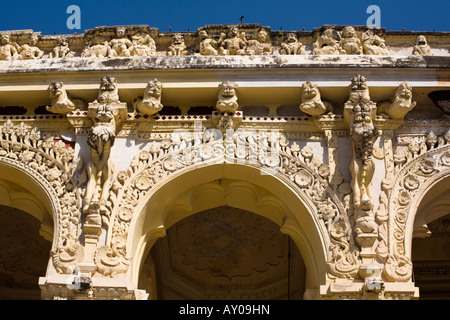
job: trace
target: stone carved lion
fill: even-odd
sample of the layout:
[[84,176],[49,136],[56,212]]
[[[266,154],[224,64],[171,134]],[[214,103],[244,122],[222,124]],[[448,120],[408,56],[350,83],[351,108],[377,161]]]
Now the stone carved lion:
[[323,114],[327,112],[333,112],[333,106],[330,102],[321,100],[321,95],[318,86],[314,83],[308,81],[302,84],[302,102],[300,105],[300,110],[303,112],[312,116],[318,116]]
[[66,91],[63,87],[63,82],[54,81],[48,86],[49,95],[51,99],[51,106],[46,106],[46,110],[55,113],[66,114],[74,110],[75,110],[75,105],[69,98]]
[[236,93],[237,84],[229,81],[225,81],[220,84],[219,87],[220,88],[218,96],[218,100],[216,104],[216,109],[221,113],[226,113],[224,112],[233,113],[237,110],[239,106],[237,101],[238,99]]
[[305,54],[305,51],[301,42],[298,41],[297,37],[294,32],[289,32],[286,36],[285,41],[281,43],[281,48],[280,53],[284,55],[301,55]]
[[426,37],[422,35],[419,35],[416,40],[416,44],[413,49],[413,55],[433,55],[432,50],[431,52],[431,47],[428,45]]
[[119,99],[117,83],[117,79],[109,76],[106,76],[101,79],[101,83],[99,93],[96,101],[100,103],[108,103],[119,102]]
[[406,82],[402,82],[398,87],[392,101],[385,101],[381,103],[378,108],[378,113],[384,113],[388,115],[394,119],[403,119],[407,113],[411,110],[416,106],[416,102],[412,102],[412,87]]
[[161,100],[162,87],[162,83],[155,79],[154,80],[148,81],[145,89],[143,98],[138,98],[134,99],[133,104],[133,108],[139,112],[145,115],[149,115],[150,116],[155,114],[160,111],[163,107]]
[[349,101],[353,103],[366,103],[370,102],[369,87],[368,89],[367,81],[365,77],[360,75],[358,75],[351,79],[352,82],[350,86],[350,90]]

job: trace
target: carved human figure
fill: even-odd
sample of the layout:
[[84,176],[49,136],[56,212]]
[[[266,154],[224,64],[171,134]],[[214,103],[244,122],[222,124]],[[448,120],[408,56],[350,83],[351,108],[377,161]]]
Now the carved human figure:
[[39,39],[39,36],[36,34],[32,34],[31,38],[30,39],[30,44],[25,44],[21,46],[18,50],[23,60],[32,59],[38,59],[43,57],[44,53],[44,51],[43,51],[36,46]]
[[431,48],[428,44],[425,36],[421,35],[419,35],[416,40],[416,44],[413,49],[413,55],[433,55],[432,51],[431,53]]
[[284,55],[301,55],[305,54],[304,45],[303,47],[302,43],[298,41],[297,37],[294,32],[290,32],[285,36],[285,41],[281,43],[281,48],[280,53]]
[[363,50],[364,54],[373,55],[389,55],[389,52],[385,44],[385,41],[379,36],[377,35],[370,29],[365,32],[364,32],[362,37],[363,45]]
[[49,85],[48,89],[51,100],[51,106],[46,106],[46,110],[47,110],[53,113],[66,114],[74,110],[75,109],[75,105],[69,98],[66,91],[63,87],[63,82],[54,81]]
[[378,108],[378,113],[384,113],[388,115],[394,119],[403,119],[407,113],[411,110],[416,106],[416,102],[412,102],[412,87],[406,82],[402,82],[398,87],[392,100],[392,101],[381,102]]
[[199,51],[201,55],[217,55],[219,54],[218,50],[223,40],[225,39],[226,35],[222,33],[221,36],[218,41],[215,40],[211,38],[208,34],[206,30],[200,30],[199,33],[199,38],[200,42],[199,47]]
[[318,86],[314,83],[308,81],[302,84],[302,102],[300,105],[300,110],[303,112],[312,116],[318,116],[323,114],[327,112],[332,112],[333,108],[332,104],[327,101],[322,101],[320,92]]
[[17,46],[12,43],[11,42],[11,38],[9,34],[2,34],[1,37],[0,56],[0,60],[9,60],[22,59],[22,58],[19,54],[17,48]]
[[336,55],[340,54],[339,46],[340,36],[336,30],[332,29],[326,29],[322,34],[316,41],[313,45],[313,54],[323,55],[327,54],[332,55]]
[[111,149],[115,140],[115,136],[116,124],[111,105],[105,103],[98,105],[94,121],[94,125],[90,128],[87,137],[87,142],[91,151],[91,158],[87,168],[88,182],[86,187],[85,200],[83,211],[88,214],[91,214],[91,203],[94,207],[99,206],[100,211],[105,210],[106,203],[109,196],[109,191],[112,181],[113,165],[110,159]]
[[58,39],[58,45],[54,48],[50,54],[50,58],[72,58],[75,56],[75,52],[71,51],[69,47],[68,43],[66,39],[62,37]]
[[269,43],[268,40],[268,32],[263,29],[259,31],[257,35],[257,39],[249,40],[248,41],[247,54],[254,55],[269,55],[273,53],[273,49],[272,45],[269,40]]
[[154,80],[148,81],[145,89],[143,98],[138,98],[133,101],[133,108],[142,114],[151,116],[155,114],[160,111],[163,107],[161,100],[162,87],[162,83],[155,79]]
[[108,103],[119,102],[119,99],[117,83],[117,79],[113,77],[109,76],[104,76],[101,80],[100,88],[96,102],[101,103]]
[[221,44],[219,49],[219,53],[222,55],[245,55],[247,47],[247,45],[246,41],[241,38],[239,34],[239,30],[236,26],[232,26],[228,35],[228,38],[224,39]]
[[341,54],[356,54],[358,55],[363,53],[363,50],[362,45],[360,40],[357,36],[356,31],[353,27],[349,26],[346,26],[342,31],[341,39],[339,43],[340,49]]
[[131,56],[151,56],[156,54],[156,45],[154,39],[148,34],[141,31],[139,31],[139,32],[132,36],[132,45],[130,49],[130,52]]
[[168,48],[168,50],[166,54],[169,56],[183,56],[187,55],[187,49],[186,51],[187,46],[185,44],[183,36],[181,34],[177,33],[172,36],[171,44]]
[[110,56],[115,57],[128,57],[132,54],[130,52],[130,48],[133,45],[129,38],[126,35],[126,28],[122,27],[118,27],[116,31],[116,38],[111,40],[109,43],[110,47],[111,47]]
[[83,50],[81,54],[81,57],[92,57],[96,58],[109,57],[111,54],[111,48],[108,42],[105,37],[96,35],[91,39],[88,42],[86,46]]
[[225,81],[219,85],[219,89],[218,100],[216,104],[216,108],[221,114],[226,112],[230,113],[234,113],[239,107],[237,100],[238,100],[236,92],[237,84],[229,81]]

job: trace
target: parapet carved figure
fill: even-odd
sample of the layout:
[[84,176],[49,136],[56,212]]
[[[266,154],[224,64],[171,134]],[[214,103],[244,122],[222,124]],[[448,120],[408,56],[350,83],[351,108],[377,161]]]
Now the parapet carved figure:
[[101,36],[94,36],[93,38],[88,41],[87,45],[83,50],[81,54],[81,57],[95,57],[93,58],[109,57],[111,54],[111,50],[112,50],[108,42],[105,37]]
[[21,56],[23,60],[34,59],[39,59],[43,57],[44,53],[44,51],[43,51],[36,46],[39,39],[39,37],[37,34],[33,34],[30,39],[30,44],[25,44],[18,48],[18,51]]
[[116,38],[111,40],[109,43],[110,48],[111,46],[110,56],[113,57],[128,57],[131,55],[130,50],[133,44],[130,40],[126,35],[126,28],[122,27],[118,27],[116,31]]
[[130,48],[130,52],[132,56],[151,56],[156,54],[156,45],[154,39],[148,34],[144,33],[141,31],[136,34],[132,36],[132,47]]
[[117,83],[117,79],[109,76],[104,76],[101,80],[100,90],[99,91],[98,96],[96,101],[99,103],[110,103],[119,102],[119,99]]
[[281,43],[281,48],[280,53],[284,55],[301,55],[305,54],[304,45],[303,47],[302,43],[298,41],[297,37],[294,32],[290,32],[285,36],[285,41]]
[[230,30],[228,38],[224,39],[220,45],[219,52],[222,55],[245,55],[247,47],[247,42],[242,38],[245,38],[245,34],[239,34],[239,30],[236,26],[232,26]]
[[75,56],[75,52],[71,51],[68,44],[67,40],[64,38],[59,38],[58,41],[58,45],[54,48],[50,54],[50,58],[72,58]]
[[148,81],[145,89],[143,98],[138,98],[133,101],[133,108],[142,114],[151,116],[155,114],[160,111],[163,107],[161,100],[162,87],[162,83],[155,79],[154,80]]
[[51,106],[46,106],[46,110],[53,113],[66,114],[74,110],[75,110],[75,105],[69,98],[66,91],[63,87],[63,82],[54,81],[49,85],[48,89],[51,100]]
[[220,53],[218,52],[221,42],[225,39],[226,35],[222,33],[220,39],[217,41],[211,38],[208,34],[206,30],[200,30],[199,33],[199,38],[200,42],[199,47],[199,51],[201,55],[217,55]]
[[11,38],[9,34],[2,34],[1,37],[0,56],[0,60],[20,60],[23,58],[19,55],[18,51],[18,48],[20,48],[17,44],[13,43],[11,43]]
[[218,96],[218,100],[216,104],[216,109],[221,113],[233,113],[237,110],[239,106],[237,101],[238,99],[236,93],[237,84],[229,81],[225,81],[220,84],[219,87],[220,88]]
[[352,27],[350,26],[346,26],[342,31],[341,39],[339,44],[340,46],[340,50],[341,54],[356,54],[358,55],[363,53],[363,50],[362,45],[360,40],[357,36],[356,30]]
[[420,35],[417,37],[416,44],[413,49],[413,55],[433,55],[432,51],[431,53],[431,48],[428,44],[425,36],[421,35]]
[[340,35],[336,30],[332,29],[326,29],[322,34],[316,41],[313,45],[313,54],[321,54],[336,55],[340,54],[339,43],[341,39]]
[[268,33],[263,29],[258,32],[257,39],[251,40],[248,41],[247,53],[251,55],[269,55],[273,53],[273,49],[272,45],[269,40],[269,43],[268,40]]
[[88,181],[85,196],[85,202],[83,210],[86,214],[91,214],[92,208],[99,208],[101,212],[106,210],[106,203],[109,196],[110,187],[112,182],[113,164],[110,159],[110,152],[115,140],[116,123],[111,105],[105,103],[98,105],[93,125],[90,129],[87,136],[87,143],[91,150],[91,159],[87,167]]
[[302,102],[300,105],[300,110],[303,112],[312,116],[318,116],[323,114],[327,112],[333,112],[333,107],[331,103],[327,101],[322,101],[320,92],[318,86],[314,83],[308,81],[302,84]]
[[166,54],[169,56],[184,56],[188,53],[186,49],[187,47],[185,44],[183,36],[181,34],[177,33],[172,36],[172,38],[171,45],[167,48],[169,49]]
[[364,54],[373,55],[389,55],[389,52],[385,44],[385,41],[379,36],[377,35],[370,29],[365,32],[364,32],[362,37],[363,43],[363,50]]
[[394,119],[403,119],[407,113],[411,110],[416,106],[416,102],[412,102],[412,87],[406,82],[402,82],[398,87],[392,100],[393,101],[387,101],[380,103],[378,109],[378,113],[384,113],[388,115]]

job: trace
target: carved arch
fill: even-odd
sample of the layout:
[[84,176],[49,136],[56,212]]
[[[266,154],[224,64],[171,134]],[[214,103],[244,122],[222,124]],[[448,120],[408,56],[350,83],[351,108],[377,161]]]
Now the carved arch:
[[383,274],[386,279],[390,281],[395,281],[406,282],[410,280],[412,275],[411,248],[413,233],[413,227],[419,204],[423,198],[431,188],[444,179],[450,177],[450,145],[443,145],[443,139],[438,146],[427,149],[425,142],[418,146],[410,147],[406,155],[409,161],[402,167],[399,164],[396,169],[397,173],[389,188],[391,189],[389,193],[388,200],[389,222],[387,236],[388,242],[388,255]]
[[76,163],[81,164],[74,160],[74,149],[66,147],[65,143],[50,134],[43,138],[38,128],[30,128],[23,122],[16,124],[9,120],[3,124],[0,133],[0,169],[13,174],[13,181],[19,183],[23,189],[34,195],[38,202],[43,206],[42,210],[47,211],[53,221],[53,237],[51,254],[53,265],[59,273],[70,273],[82,255],[82,247],[79,242],[80,228],[80,209],[81,199],[74,178],[77,170]]
[[[239,157],[238,153],[227,154],[214,157],[214,150],[227,150],[229,146],[212,142],[198,145],[189,151],[195,153],[204,148],[209,150],[200,162],[183,162],[183,156],[187,148],[171,149],[155,148],[155,152],[142,151],[132,162],[128,171],[119,172],[113,186],[110,198],[111,206],[111,216],[106,218],[108,230],[105,246],[110,248],[108,258],[121,262],[122,268],[113,271],[105,265],[97,265],[100,270],[117,273],[127,273],[128,277],[136,277],[136,267],[129,273],[127,268],[132,260],[140,261],[143,255],[143,249],[136,245],[137,238],[153,237],[154,241],[165,234],[165,220],[158,211],[154,216],[159,216],[160,223],[152,229],[136,234],[137,226],[142,227],[142,223],[152,215],[145,214],[152,198],[162,202],[178,195],[160,191],[175,183],[176,187],[185,184],[192,189],[201,182],[205,183],[224,178],[249,183],[258,181],[257,176],[267,179],[263,184],[260,180],[256,185],[262,185],[269,189],[268,191],[278,195],[278,199],[284,199],[284,194],[289,194],[296,198],[296,204],[288,207],[289,214],[285,213],[282,219],[270,219],[285,227],[285,231],[293,234],[302,228],[298,221],[290,226],[290,220],[295,221],[300,207],[304,210],[303,217],[311,222],[308,231],[303,230],[303,237],[309,232],[320,238],[320,253],[314,253],[303,244],[296,243],[304,255],[318,254],[323,265],[329,267],[322,275],[322,279],[315,281],[317,285],[325,280],[325,276],[351,278],[356,277],[359,265],[350,224],[341,201],[329,186],[326,180],[319,173],[318,166],[313,166],[310,162],[312,155],[305,152],[304,157],[298,152],[285,148],[275,154],[268,152],[264,158],[252,164],[237,161]],[[97,261],[101,261],[105,251],[97,250]],[[209,177],[204,181],[200,181],[197,175],[202,170],[201,177]],[[237,172],[244,171],[234,177],[232,172],[235,168]],[[311,264],[314,268],[320,269],[319,263]],[[274,173],[274,162],[278,166]],[[190,176],[193,180],[185,180]],[[274,185],[278,185],[278,189],[274,189]],[[137,262],[131,262],[135,266]]]

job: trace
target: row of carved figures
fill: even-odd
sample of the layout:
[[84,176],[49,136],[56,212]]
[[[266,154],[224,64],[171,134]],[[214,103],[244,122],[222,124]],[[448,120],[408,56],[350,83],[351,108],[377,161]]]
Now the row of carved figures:
[[[388,115],[394,119],[402,119],[411,109],[415,107],[416,103],[412,101],[412,88],[406,81],[399,85],[393,98],[389,101],[380,102],[377,109],[379,113],[383,113]],[[307,81],[301,85],[301,102],[299,107],[302,112],[311,116],[318,116],[328,113],[332,113],[334,109],[334,105],[330,102],[322,99],[319,87],[313,82]],[[157,78],[148,81],[142,97],[136,97],[133,101],[133,109],[137,112],[144,115],[153,116],[163,109],[163,105],[161,101],[163,85]],[[51,99],[51,105],[45,108],[52,113],[66,114],[77,109],[82,110],[84,107],[84,102],[69,97],[64,87],[63,82],[58,81],[54,81],[48,86],[49,95]],[[237,111],[239,107],[237,91],[238,85],[231,81],[226,81],[219,84],[219,92],[215,107],[218,112],[223,114],[227,113],[232,114]],[[117,79],[109,76],[104,76],[101,81],[100,90],[96,102],[101,103],[114,103],[119,102]],[[370,101],[367,85],[364,83],[366,91],[360,93],[365,97],[364,103]]]
[[[264,29],[259,30],[255,38],[249,39],[245,32],[241,32],[237,26],[232,26],[227,36],[224,32],[216,37],[211,37],[205,29],[198,31],[198,54],[203,55],[271,55],[275,54],[290,55],[305,55],[305,47],[298,39],[297,35],[293,32],[287,33],[280,45],[280,49],[275,49],[269,38],[269,32]],[[369,29],[360,36],[354,27],[348,26],[341,31],[330,29],[325,30],[313,44],[312,55],[339,55],[346,54],[389,55],[384,39]],[[80,55],[82,57],[118,57],[151,56],[156,55],[156,46],[155,41],[148,33],[140,31],[130,37],[126,35],[127,31],[123,26],[116,29],[116,37],[109,40],[105,35],[94,35],[86,44]],[[1,34],[0,60],[16,60],[39,59],[45,57],[45,52],[37,46],[39,39],[38,34],[34,33],[27,44],[20,45],[11,40],[11,34]],[[166,56],[181,56],[188,55],[189,51],[182,34],[177,33],[172,36],[171,43],[166,52]],[[48,54],[48,58],[72,58],[77,55],[69,46],[67,39],[60,37],[57,46]],[[413,55],[433,55],[424,35],[419,35],[413,48]]]

